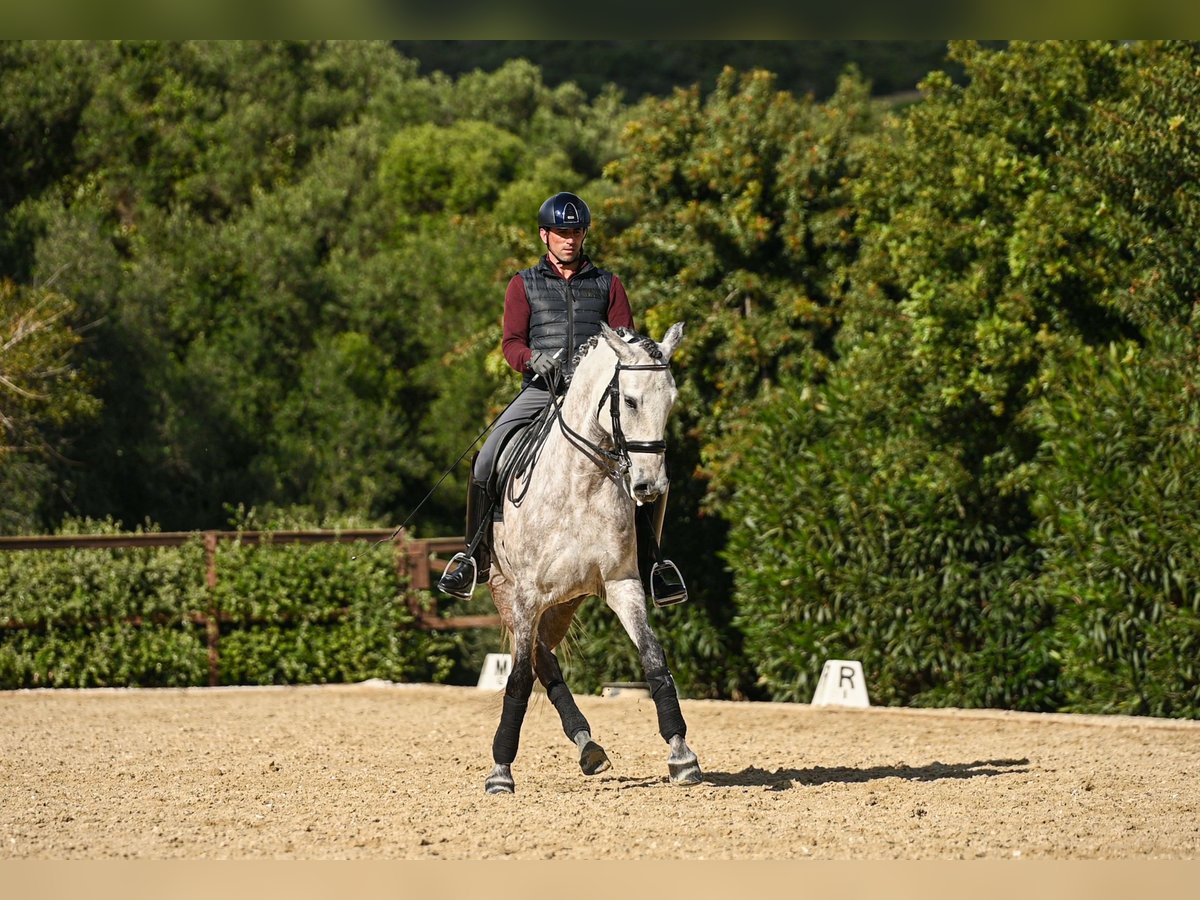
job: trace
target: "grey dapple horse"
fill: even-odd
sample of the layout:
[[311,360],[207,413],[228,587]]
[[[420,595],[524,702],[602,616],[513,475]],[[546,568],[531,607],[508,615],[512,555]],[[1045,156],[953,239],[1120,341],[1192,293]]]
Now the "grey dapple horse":
[[511,768],[517,754],[520,732],[535,677],[541,682],[559,714],[565,734],[578,747],[580,767],[586,776],[605,771],[611,764],[566,685],[554,650],[565,636],[575,611],[588,596],[603,597],[637,647],[656,708],[660,733],[669,746],[668,773],[673,784],[696,784],[703,778],[697,758],[685,741],[686,727],[661,644],[648,623],[645,591],[638,572],[634,517],[636,505],[651,501],[668,489],[663,437],[677,391],[667,362],[684,334],[681,322],[670,327],[661,344],[623,330],[606,327],[576,354],[570,385],[535,463],[505,495],[502,520],[494,524],[489,590],[512,641],[513,663],[506,685],[501,718],[493,743],[494,768],[484,784],[487,793],[511,793],[515,788]]

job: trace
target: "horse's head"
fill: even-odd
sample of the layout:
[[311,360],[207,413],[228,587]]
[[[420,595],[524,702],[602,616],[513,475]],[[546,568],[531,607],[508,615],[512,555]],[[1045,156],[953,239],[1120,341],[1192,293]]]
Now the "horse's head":
[[652,501],[668,488],[668,479],[665,461],[665,434],[668,418],[678,394],[669,366],[670,358],[683,336],[683,323],[670,326],[661,344],[623,330],[618,332],[602,324],[602,338],[617,358],[607,386],[596,405],[597,424],[610,441],[622,467],[627,467],[626,484],[631,496],[640,503]]

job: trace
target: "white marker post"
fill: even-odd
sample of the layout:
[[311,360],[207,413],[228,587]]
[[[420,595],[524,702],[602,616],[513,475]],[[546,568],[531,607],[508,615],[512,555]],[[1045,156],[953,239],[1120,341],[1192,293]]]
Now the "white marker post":
[[810,705],[819,706],[869,707],[870,704],[861,662],[856,660],[827,660],[824,665],[812,700]]
[[499,690],[505,687],[512,665],[512,658],[510,654],[504,653],[488,653],[485,658],[477,684],[478,689],[491,690]]

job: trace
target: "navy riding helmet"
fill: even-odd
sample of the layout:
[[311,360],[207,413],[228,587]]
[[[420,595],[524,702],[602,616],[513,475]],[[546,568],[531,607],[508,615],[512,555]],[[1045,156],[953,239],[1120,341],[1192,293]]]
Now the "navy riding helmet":
[[575,194],[568,192],[560,192],[545,200],[538,211],[538,228],[578,228],[587,229],[591,222],[590,210],[585,202]]

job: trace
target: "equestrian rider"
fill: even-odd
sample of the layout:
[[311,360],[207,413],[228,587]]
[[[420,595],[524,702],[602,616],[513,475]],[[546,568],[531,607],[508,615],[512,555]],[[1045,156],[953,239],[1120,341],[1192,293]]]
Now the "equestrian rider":
[[[509,366],[523,374],[523,391],[499,417],[475,460],[468,495],[466,528],[468,547],[481,527],[489,526],[494,501],[487,488],[499,453],[511,431],[536,419],[551,401],[551,391],[561,391],[571,359],[583,343],[600,332],[601,323],[633,329],[633,319],[626,291],[617,275],[595,266],[582,250],[592,216],[586,202],[571,192],[558,192],[544,201],[538,212],[539,238],[547,250],[538,263],[517,273],[510,280],[505,293],[502,349]],[[469,599],[478,580],[486,580],[491,561],[486,528],[483,539],[476,541],[475,555],[457,554],[438,583],[438,589],[453,596]]]

